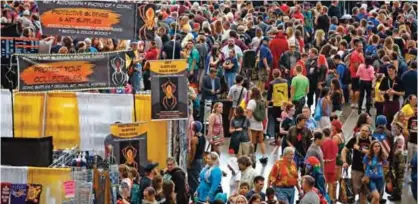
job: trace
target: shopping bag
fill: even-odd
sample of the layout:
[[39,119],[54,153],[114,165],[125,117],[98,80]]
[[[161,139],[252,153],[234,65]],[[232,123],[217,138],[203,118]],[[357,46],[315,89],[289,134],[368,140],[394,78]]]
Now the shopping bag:
[[348,178],[348,171],[349,170],[345,169],[341,178],[340,179],[340,183],[339,192],[338,201],[342,203],[354,203],[355,201],[355,196],[353,190],[352,182],[351,178]]

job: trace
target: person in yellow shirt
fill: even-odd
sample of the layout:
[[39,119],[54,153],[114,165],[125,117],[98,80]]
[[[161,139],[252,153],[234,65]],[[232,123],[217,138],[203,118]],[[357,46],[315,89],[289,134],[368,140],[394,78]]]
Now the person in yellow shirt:
[[405,117],[408,119],[413,116],[414,116],[414,113],[413,108],[417,106],[417,97],[413,94],[409,96],[407,100],[407,102],[402,108],[401,110],[404,114],[405,112]]
[[380,87],[380,85],[384,77],[384,74],[378,74],[375,85],[374,90],[374,95],[375,93],[374,100],[374,105],[376,109],[376,116],[383,115],[383,111],[384,99],[383,94],[381,94],[379,89]]

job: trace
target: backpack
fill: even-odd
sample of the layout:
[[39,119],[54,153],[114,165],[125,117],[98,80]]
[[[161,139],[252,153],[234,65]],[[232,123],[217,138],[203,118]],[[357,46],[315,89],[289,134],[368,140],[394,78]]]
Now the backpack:
[[351,74],[349,70],[346,65],[342,65],[344,66],[344,73],[342,77],[342,83],[346,85],[351,83]]
[[314,111],[314,119],[315,121],[319,121],[322,115],[322,98],[320,99],[318,99],[315,110]]
[[253,116],[255,120],[261,122],[265,120],[266,118],[266,106],[264,101],[262,100],[258,100],[260,101],[256,101],[256,107],[253,113]]
[[373,58],[377,58],[377,47],[374,45],[367,45],[365,50],[365,54],[366,58],[368,56],[372,56]]

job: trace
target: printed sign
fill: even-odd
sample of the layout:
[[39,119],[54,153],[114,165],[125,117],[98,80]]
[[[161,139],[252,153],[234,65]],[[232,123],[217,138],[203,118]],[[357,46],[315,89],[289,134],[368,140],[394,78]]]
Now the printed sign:
[[11,183],[1,183],[1,201],[0,203],[3,204],[9,204],[10,198],[11,187]]
[[137,14],[138,22],[137,20],[138,38],[141,40],[154,40],[156,23],[155,21],[156,13],[155,11],[156,7],[154,4],[143,4],[138,7],[138,16]]
[[13,61],[12,62],[12,63],[16,63],[16,59],[15,58],[12,60],[12,53],[13,54],[39,53],[39,40],[34,38],[25,38],[5,37],[1,37],[1,64],[4,65],[9,65],[11,60]]
[[67,181],[65,182],[64,183],[64,188],[65,198],[74,198],[75,196],[75,181]]
[[120,123],[118,124],[112,124],[111,127],[111,134],[116,137],[127,138],[138,137],[136,136],[141,135],[145,133],[146,131],[146,126],[140,123],[123,123],[125,124]]
[[186,77],[182,75],[173,75],[169,76],[159,75],[153,77],[151,83],[151,91],[152,95],[151,97],[152,109],[151,116],[153,120],[173,120],[188,119],[188,108],[187,97],[188,89]]
[[150,62],[150,68],[152,73],[156,75],[162,75],[177,74],[181,74],[185,72],[188,66],[186,60],[153,60],[148,62]]
[[133,24],[135,22],[136,10],[136,4],[125,2],[85,1],[43,1],[38,2],[43,34],[48,35],[78,36],[87,37],[115,38],[122,39],[135,39],[135,30]]
[[18,86],[20,91],[35,91],[58,90],[72,90],[77,89],[82,90],[115,87],[122,87],[128,80],[126,64],[126,56],[125,52],[116,52],[112,53],[102,53],[70,55],[18,55],[19,82]]

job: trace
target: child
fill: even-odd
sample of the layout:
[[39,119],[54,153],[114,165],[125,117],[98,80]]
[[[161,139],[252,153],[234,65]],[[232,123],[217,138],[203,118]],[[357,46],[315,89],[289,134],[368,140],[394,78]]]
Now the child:
[[245,182],[241,182],[243,183],[240,183],[238,192],[234,193],[236,194],[231,194],[231,196],[229,198],[229,202],[231,203],[235,203],[235,202],[239,195],[240,196],[244,196],[245,199],[245,197],[248,193],[250,191],[250,187],[249,183]]

